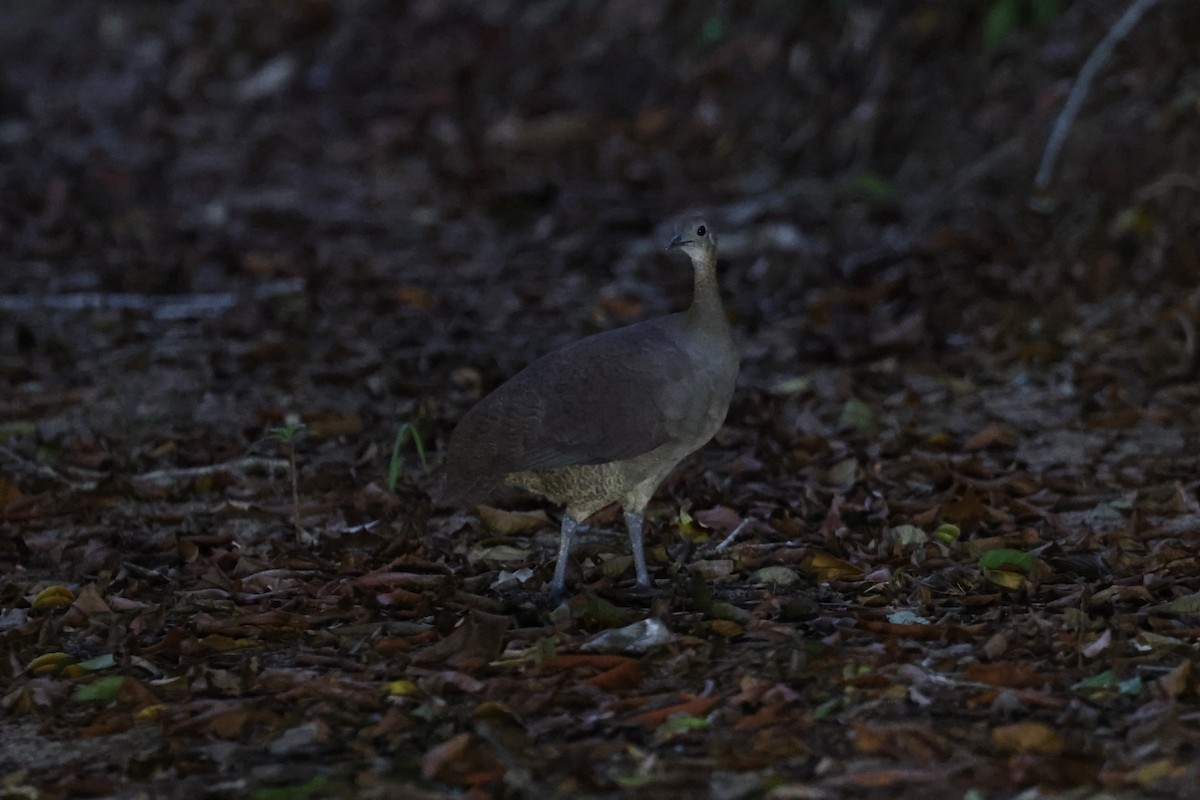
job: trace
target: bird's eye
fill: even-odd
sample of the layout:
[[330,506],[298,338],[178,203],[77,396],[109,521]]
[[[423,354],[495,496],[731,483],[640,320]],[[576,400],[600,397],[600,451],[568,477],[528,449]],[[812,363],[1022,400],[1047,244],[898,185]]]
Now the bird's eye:
[[701,237],[706,236],[706,228],[703,224],[697,228],[696,234]]

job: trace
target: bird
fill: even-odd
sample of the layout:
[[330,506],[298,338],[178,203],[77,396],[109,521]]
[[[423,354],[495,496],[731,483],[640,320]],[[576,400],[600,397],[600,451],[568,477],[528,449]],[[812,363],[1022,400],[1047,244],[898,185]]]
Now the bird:
[[622,507],[628,532],[638,587],[652,588],[644,552],[644,511],[659,485],[679,462],[708,442],[723,425],[737,381],[739,358],[717,286],[717,236],[703,219],[692,220],[670,240],[666,250],[682,250],[689,258],[694,272],[692,305],[685,310],[585,337],[538,358],[482,399],[463,416],[451,436],[435,499],[443,506],[459,507],[479,502],[504,484],[521,487],[564,507],[555,571],[549,589],[560,598],[564,592],[571,548],[579,527],[592,515],[616,501]]

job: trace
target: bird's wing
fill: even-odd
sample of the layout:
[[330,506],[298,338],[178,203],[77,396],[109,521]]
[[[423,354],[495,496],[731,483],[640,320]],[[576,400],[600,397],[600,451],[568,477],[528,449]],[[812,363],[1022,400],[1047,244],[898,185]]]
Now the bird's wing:
[[520,471],[623,460],[643,454],[667,442],[687,436],[687,421],[706,405],[708,394],[694,357],[681,345],[679,316],[660,318],[584,339],[540,358],[484,399],[463,418],[452,440],[450,462],[467,471],[478,470],[497,475]]

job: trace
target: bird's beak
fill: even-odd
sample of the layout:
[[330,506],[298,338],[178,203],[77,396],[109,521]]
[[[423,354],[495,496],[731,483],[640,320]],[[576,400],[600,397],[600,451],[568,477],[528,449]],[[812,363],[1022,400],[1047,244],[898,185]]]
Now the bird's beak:
[[666,249],[668,250],[681,245],[688,243],[687,241],[683,239],[683,234],[676,234],[668,244]]

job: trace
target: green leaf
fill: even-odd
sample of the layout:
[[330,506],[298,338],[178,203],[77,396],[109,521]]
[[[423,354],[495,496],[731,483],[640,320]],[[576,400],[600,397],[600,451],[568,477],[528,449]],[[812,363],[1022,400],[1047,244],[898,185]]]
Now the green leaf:
[[1019,9],[1017,0],[995,0],[989,9],[983,24],[983,37],[984,51],[988,56],[995,54],[1008,36],[1017,26]]
[[851,456],[833,465],[827,473],[827,481],[829,485],[844,491],[853,487],[859,477],[859,467],[857,461]]
[[854,188],[867,199],[875,203],[882,203],[888,200],[892,194],[892,187],[885,178],[877,173],[868,171],[857,174],[854,178]]
[[76,702],[110,702],[114,701],[125,680],[124,676],[105,676],[90,683],[79,686],[72,695],[72,700]]
[[983,570],[983,574],[988,580],[997,585],[1007,589],[1014,590],[1027,586],[1027,580],[1021,573],[1007,570],[991,569],[989,570]]
[[1009,548],[999,548],[983,553],[979,560],[979,567],[984,571],[995,570],[1019,571],[1027,575],[1032,571],[1034,564],[1034,557],[1025,552]]
[[1036,24],[1041,25],[1045,24],[1058,17],[1060,12],[1058,0],[1032,0],[1031,4],[1033,20]]
[[77,665],[89,671],[98,671],[110,668],[116,665],[115,659],[112,654],[106,654],[81,662]]
[[753,615],[749,612],[736,605],[726,602],[719,601],[712,604],[711,613],[713,618],[746,624],[753,619]]
[[819,705],[813,712],[813,719],[819,721],[828,717],[835,713],[840,706],[841,702],[841,698],[835,697]]
[[1098,674],[1080,681],[1072,686],[1072,690],[1103,691],[1116,691],[1123,695],[1130,696],[1138,696],[1142,691],[1144,686],[1141,677],[1137,676],[1124,680],[1118,680],[1115,673],[1111,668]]
[[268,433],[268,437],[285,444],[291,444],[304,436],[306,432],[306,426],[302,423],[296,423],[270,429]]
[[572,616],[584,624],[589,624],[597,627],[609,629],[622,627],[630,621],[630,612],[590,592],[584,592],[585,600],[582,607],[572,607]]
[[304,800],[308,798],[320,796],[341,796],[336,792],[330,791],[337,787],[328,777],[318,776],[304,783],[290,786],[259,788],[250,795],[255,800]]
[[784,378],[777,381],[770,387],[769,392],[778,395],[794,395],[806,392],[810,387],[810,382],[806,377],[794,376],[795,377]]
[[725,34],[725,27],[721,19],[716,16],[711,16],[703,23],[702,30],[702,38],[706,44],[712,44],[722,39]]
[[928,536],[921,528],[908,524],[892,527],[891,532],[902,549],[914,547],[928,542]]
[[661,742],[667,741],[681,734],[696,730],[701,730],[709,727],[708,721],[700,717],[680,714],[669,718],[655,729],[654,735],[655,739]]
[[1137,676],[1120,682],[1117,687],[1120,694],[1131,696],[1135,696],[1141,693],[1143,686],[1140,676]]
[[961,535],[961,529],[957,525],[945,523],[935,529],[933,536],[947,544],[951,544],[957,541]]
[[879,431],[880,424],[872,409],[864,402],[857,398],[850,398],[843,407],[840,419],[841,425],[852,428],[859,433],[870,435]]
[[1193,614],[1200,613],[1200,593],[1185,595],[1176,598],[1167,605],[1167,609],[1171,612],[1182,614]]
[[403,423],[397,430],[392,449],[387,478],[388,491],[394,494],[400,473],[405,462],[401,449],[408,439],[412,439],[418,458],[423,470],[428,474],[428,467],[422,438],[418,430],[410,423]]
[[620,771],[613,768],[608,770],[607,777],[621,788],[626,789],[637,789],[651,784],[660,779],[652,770],[639,769],[632,771]]
[[1075,690],[1109,690],[1114,688],[1117,684],[1116,676],[1113,670],[1109,669],[1096,675],[1084,679],[1074,684],[1071,688]]
[[795,571],[788,567],[779,565],[775,565],[761,568],[755,571],[750,578],[750,584],[766,584],[778,586],[788,586],[800,582],[800,577]]

